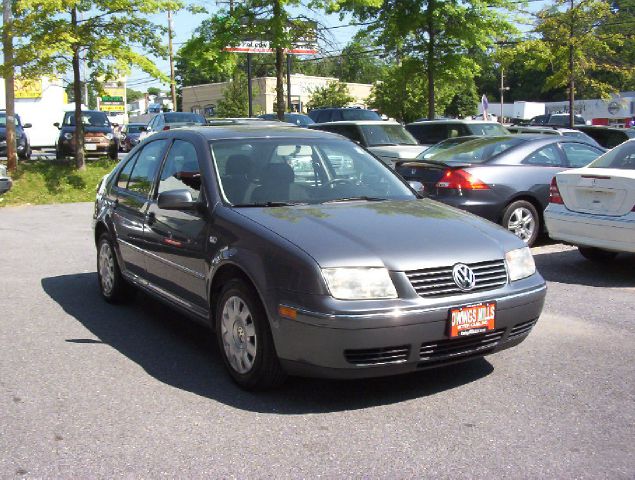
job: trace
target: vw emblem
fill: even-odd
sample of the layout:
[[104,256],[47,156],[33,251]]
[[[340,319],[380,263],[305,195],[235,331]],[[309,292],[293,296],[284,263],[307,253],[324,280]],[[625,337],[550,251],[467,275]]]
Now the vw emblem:
[[468,291],[474,288],[476,282],[475,275],[471,268],[464,264],[456,264],[453,268],[452,275],[454,281],[459,288],[464,291]]

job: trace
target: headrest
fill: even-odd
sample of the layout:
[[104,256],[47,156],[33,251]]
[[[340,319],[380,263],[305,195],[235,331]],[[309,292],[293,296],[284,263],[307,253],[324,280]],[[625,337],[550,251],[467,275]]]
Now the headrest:
[[292,168],[286,163],[269,163],[264,169],[262,173],[261,178],[263,184],[289,184],[293,182],[295,176]]
[[227,175],[245,175],[249,172],[251,165],[251,158],[245,155],[239,154],[235,154],[228,157],[225,170]]

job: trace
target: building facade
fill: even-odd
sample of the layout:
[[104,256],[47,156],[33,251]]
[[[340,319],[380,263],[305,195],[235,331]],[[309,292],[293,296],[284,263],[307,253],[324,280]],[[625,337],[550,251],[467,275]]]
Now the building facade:
[[[223,92],[230,82],[224,82],[184,87],[182,88],[183,111],[199,113],[207,117],[215,116],[216,106],[223,97]],[[329,82],[338,80],[332,77],[319,77],[294,74],[291,78],[291,99],[293,111],[306,112],[306,104],[310,99],[312,92],[319,88],[327,86]],[[261,77],[252,79],[253,103],[253,111],[255,115],[266,113],[274,113],[274,108],[276,96],[276,77]],[[372,84],[346,83],[350,94],[354,99],[352,106],[366,107]],[[285,102],[286,104],[287,86],[285,81]]]

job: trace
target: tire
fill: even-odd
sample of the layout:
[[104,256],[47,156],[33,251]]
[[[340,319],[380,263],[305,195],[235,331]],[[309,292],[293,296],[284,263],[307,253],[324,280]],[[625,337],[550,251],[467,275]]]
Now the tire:
[[26,152],[20,155],[18,155],[19,159],[25,161],[29,161],[31,158],[32,151],[30,147],[31,146],[28,146]]
[[65,157],[59,147],[56,147],[55,156],[56,154],[56,160],[61,161],[65,160]]
[[578,249],[581,255],[587,259],[591,261],[600,263],[609,262],[615,259],[617,252],[608,251],[599,248],[591,247],[583,247],[579,246]]
[[262,390],[279,386],[284,382],[286,375],[279,363],[272,337],[267,316],[257,294],[253,288],[241,280],[235,279],[228,282],[221,290],[217,304],[215,322],[218,345],[224,364],[233,380],[241,387],[247,390]]
[[508,205],[503,214],[502,221],[502,226],[525,242],[530,248],[537,239],[541,226],[541,219],[534,205],[527,201],[523,200],[518,200]]
[[98,283],[102,296],[107,302],[115,304],[128,302],[133,296],[135,292],[134,287],[123,278],[118,263],[112,240],[108,233],[103,233],[100,237],[97,246],[97,267]]
[[108,153],[108,158],[111,160],[117,160],[118,158],[118,148],[116,147],[114,148],[109,150]]

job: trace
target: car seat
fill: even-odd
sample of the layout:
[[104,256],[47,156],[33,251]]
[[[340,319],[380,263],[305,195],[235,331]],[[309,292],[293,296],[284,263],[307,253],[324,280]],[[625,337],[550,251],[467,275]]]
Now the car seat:
[[261,174],[261,185],[254,190],[251,196],[251,202],[256,203],[273,202],[278,201],[285,202],[290,200],[290,186],[294,181],[295,175],[292,168],[286,163],[269,163],[263,170]]
[[245,195],[250,183],[249,174],[251,167],[251,157],[241,154],[235,154],[228,157],[226,162],[225,173],[222,180],[223,188],[228,200],[233,204],[243,203],[245,200]]

